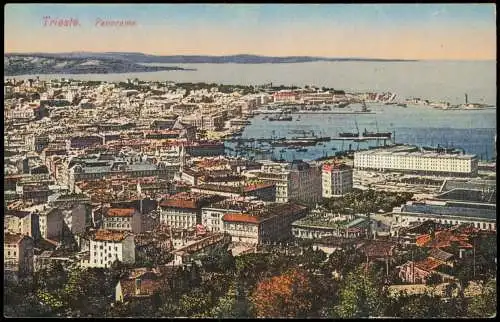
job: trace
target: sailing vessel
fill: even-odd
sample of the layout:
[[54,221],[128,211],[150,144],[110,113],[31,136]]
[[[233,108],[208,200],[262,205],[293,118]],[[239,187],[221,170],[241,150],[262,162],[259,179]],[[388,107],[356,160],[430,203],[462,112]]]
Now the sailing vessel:
[[362,102],[362,107],[361,112],[370,112],[371,110],[367,108],[367,106],[364,100]]

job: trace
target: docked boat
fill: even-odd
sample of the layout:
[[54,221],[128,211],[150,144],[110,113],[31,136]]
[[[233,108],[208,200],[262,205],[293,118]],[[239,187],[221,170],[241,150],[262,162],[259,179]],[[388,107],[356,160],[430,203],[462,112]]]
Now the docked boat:
[[407,104],[405,103],[398,103],[397,106],[406,108],[407,106]]
[[387,138],[389,139],[392,137],[392,133],[390,132],[370,132],[366,130],[366,127],[365,129],[362,136],[365,137],[383,138]]
[[268,119],[270,121],[292,121],[292,116],[276,115],[278,116],[273,116]]
[[306,152],[309,150],[306,148],[297,148],[296,151],[299,152]]
[[292,140],[276,141],[271,143],[271,146],[288,146],[286,147],[293,146],[312,146],[316,145],[316,141],[308,140],[300,140],[290,139]]
[[341,137],[355,138],[359,137],[359,133],[347,132],[341,132],[338,134],[340,138]]
[[337,108],[344,108],[346,107],[351,103],[347,102],[336,102],[338,103],[334,103],[332,106],[332,107]]
[[341,132],[337,135],[339,135],[339,137],[348,138],[355,138],[359,137],[359,130],[358,126],[357,121],[355,121],[355,125],[357,132]]

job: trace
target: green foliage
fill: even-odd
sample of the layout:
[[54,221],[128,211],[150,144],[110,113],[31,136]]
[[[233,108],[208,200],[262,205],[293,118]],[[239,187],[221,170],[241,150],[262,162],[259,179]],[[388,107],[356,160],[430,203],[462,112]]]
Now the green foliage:
[[327,259],[327,256],[325,252],[319,249],[314,251],[312,247],[308,247],[303,253],[303,254],[298,257],[297,262],[304,265],[303,267],[307,269],[309,269],[316,270],[320,268],[322,263]]
[[413,197],[413,194],[405,192],[376,191],[371,189],[367,190],[362,190],[356,189],[340,198],[325,199],[323,203],[328,209],[336,213],[346,213],[350,212],[359,213],[376,213],[381,209],[387,212],[391,211],[395,207],[405,203]]
[[210,294],[208,294],[200,288],[195,288],[186,294],[182,295],[179,301],[179,305],[178,312],[180,316],[184,317],[188,317],[196,315],[203,314],[207,312],[211,309],[212,305]]
[[109,278],[102,269],[89,268],[91,269],[78,269],[71,271],[67,282],[62,290],[62,296],[68,308],[85,316],[100,316],[105,310],[110,301],[113,294],[115,285],[110,282]]
[[48,267],[41,270],[35,273],[35,277],[36,285],[37,289],[45,290],[51,292],[53,292],[62,288],[66,282],[68,275],[62,266],[59,262],[52,262]]
[[426,281],[426,285],[436,285],[440,283],[441,283],[442,279],[440,275],[436,273],[432,273],[427,277]]
[[328,257],[328,261],[324,265],[332,272],[337,271],[341,276],[345,276],[349,272],[353,271],[357,267],[365,261],[365,257],[360,251],[350,247],[336,250]]
[[236,293],[233,286],[231,287],[226,294],[220,297],[217,302],[211,310],[210,313],[211,316],[217,318],[230,318],[239,317],[237,310],[236,311],[237,306]]
[[481,289],[481,294],[477,296],[474,296],[468,308],[468,317],[491,317],[496,315],[497,301],[497,291],[496,280],[492,279],[485,284]]
[[428,318],[437,317],[441,316],[442,312],[443,305],[439,296],[435,295],[431,295],[427,293],[419,294],[404,296],[399,299],[398,305],[400,309],[396,314],[396,316],[404,318]]
[[209,272],[217,272],[224,273],[222,272],[228,273],[235,270],[235,260],[232,254],[228,250],[228,245],[222,245],[214,247],[205,257],[201,258],[204,269]]
[[348,274],[346,280],[342,283],[342,287],[340,293],[340,302],[335,308],[335,314],[342,318],[352,318],[380,316],[383,311],[381,295],[381,290],[377,288],[370,275],[360,266],[354,271]]

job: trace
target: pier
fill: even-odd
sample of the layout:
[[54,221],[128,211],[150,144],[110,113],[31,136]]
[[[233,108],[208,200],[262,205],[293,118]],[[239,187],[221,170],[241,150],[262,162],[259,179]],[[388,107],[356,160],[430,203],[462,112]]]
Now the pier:
[[262,143],[268,143],[272,145],[290,144],[291,145],[296,144],[298,141],[312,143],[312,145],[320,142],[337,141],[344,141],[348,140],[355,141],[363,140],[364,141],[383,140],[383,141],[392,139],[388,137],[365,137],[359,136],[361,137],[319,137],[297,138],[235,138],[230,138],[225,140],[228,142],[233,142],[241,144],[257,142]]

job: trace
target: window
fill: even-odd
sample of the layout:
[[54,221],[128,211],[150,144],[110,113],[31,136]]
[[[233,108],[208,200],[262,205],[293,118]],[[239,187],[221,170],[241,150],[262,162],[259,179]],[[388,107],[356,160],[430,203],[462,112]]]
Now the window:
[[11,254],[10,250],[9,252],[8,250],[8,256],[12,255]]

